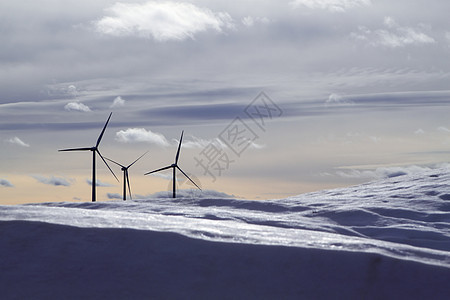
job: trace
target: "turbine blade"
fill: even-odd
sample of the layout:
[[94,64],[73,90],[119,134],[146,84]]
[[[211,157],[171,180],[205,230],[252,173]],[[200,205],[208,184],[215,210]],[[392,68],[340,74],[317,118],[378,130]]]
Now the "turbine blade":
[[116,179],[119,183],[120,182],[119,180],[108,164],[105,159],[101,154],[97,148],[96,151],[99,155],[112,174]]
[[143,154],[132,163],[126,167],[128,169],[129,168],[140,159],[150,151],[148,151]]
[[180,169],[177,165],[176,167],[179,168],[177,169],[183,173],[183,175],[187,177],[199,190],[203,190],[187,175],[181,168]]
[[81,148],[73,148],[65,149],[57,150],[61,152],[68,151],[93,151],[94,148],[92,147],[85,147]]
[[148,175],[153,173],[165,170],[170,168],[173,166],[169,166],[162,168],[149,172],[144,174],[144,175]]
[[120,164],[121,163],[116,162],[113,160],[106,157],[104,157],[105,159],[121,167],[125,168],[126,167]]
[[175,166],[178,162],[179,156],[182,142],[184,130],[183,130],[181,134],[181,135],[178,148],[175,160]]
[[108,118],[106,123],[105,124],[101,133],[97,141],[96,146],[97,147],[98,147],[105,131],[111,117],[112,113],[113,112],[111,112]]
[[130,182],[128,172],[128,170],[124,171],[126,172],[126,178],[128,186],[128,188],[131,201],[132,199],[132,195],[130,186]]

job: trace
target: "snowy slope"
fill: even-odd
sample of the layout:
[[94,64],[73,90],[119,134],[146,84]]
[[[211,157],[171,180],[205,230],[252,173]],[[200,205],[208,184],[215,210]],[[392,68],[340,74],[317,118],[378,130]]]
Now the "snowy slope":
[[81,203],[48,203],[0,207],[0,286],[6,298],[93,298],[170,298],[278,299],[282,298],[375,299],[423,298],[446,299],[450,293],[450,171],[447,167],[425,173],[401,176],[354,187],[311,193],[280,200],[256,201],[233,199],[152,199],[121,202]]

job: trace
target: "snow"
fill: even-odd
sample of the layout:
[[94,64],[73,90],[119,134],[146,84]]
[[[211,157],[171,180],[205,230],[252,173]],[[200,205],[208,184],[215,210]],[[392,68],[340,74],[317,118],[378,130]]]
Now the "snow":
[[52,298],[79,299],[187,299],[405,299],[445,299],[449,296],[450,264],[450,168],[444,167],[419,174],[400,176],[352,187],[311,193],[283,199],[261,201],[221,198],[208,198],[154,199],[89,203],[43,203],[0,207],[0,287],[3,299],[48,299]]

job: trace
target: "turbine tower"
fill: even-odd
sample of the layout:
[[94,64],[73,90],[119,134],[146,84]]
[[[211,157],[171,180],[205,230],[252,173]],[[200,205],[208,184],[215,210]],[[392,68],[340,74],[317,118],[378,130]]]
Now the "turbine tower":
[[133,162],[127,166],[125,166],[106,157],[104,158],[107,160],[121,167],[121,169],[123,172],[123,199],[125,202],[126,198],[126,187],[128,184],[128,189],[131,201],[132,199],[132,195],[130,186],[130,182],[129,178],[128,169],[133,165],[146,154],[149,152],[147,151],[138,158]]
[[92,151],[93,155],[92,181],[92,202],[96,202],[96,153],[99,155],[110,171],[116,179],[118,181],[119,181],[117,177],[109,166],[104,158],[101,154],[98,148],[104,133],[111,117],[112,113],[113,112],[111,112],[103,128],[99,137],[98,138],[95,146],[92,147],[74,148],[57,150],[62,152],[69,151]]
[[176,198],[176,168],[200,190],[201,190],[201,188],[178,166],[178,161],[182,142],[183,136],[184,131],[182,131],[181,136],[179,143],[178,148],[176,155],[174,164],[146,173],[143,175],[148,175],[157,172],[172,168],[173,170],[173,198]]

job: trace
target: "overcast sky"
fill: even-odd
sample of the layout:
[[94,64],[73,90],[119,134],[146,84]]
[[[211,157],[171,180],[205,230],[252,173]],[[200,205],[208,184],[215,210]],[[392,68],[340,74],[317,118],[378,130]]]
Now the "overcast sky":
[[[277,198],[320,189],[354,184],[382,177],[422,170],[448,161],[450,144],[450,25],[447,14],[450,9],[450,2],[441,0],[368,0],[206,1],[62,1],[51,0],[17,1],[0,1],[0,199],[2,203],[48,201],[90,201],[91,153],[57,152],[63,148],[94,146],[109,113],[114,112],[99,148],[103,155],[126,165],[148,150],[148,154],[129,170],[133,193],[144,196],[170,189],[170,172],[151,176],[142,176],[147,172],[173,163],[181,130],[186,131],[179,165],[204,188],[242,197],[258,199]],[[114,179],[102,162],[98,160],[98,200],[115,199],[121,192],[121,184]],[[234,140],[230,133],[237,128],[241,136]],[[181,176],[179,182],[182,188],[191,188]],[[121,180],[120,168],[111,166]]]

